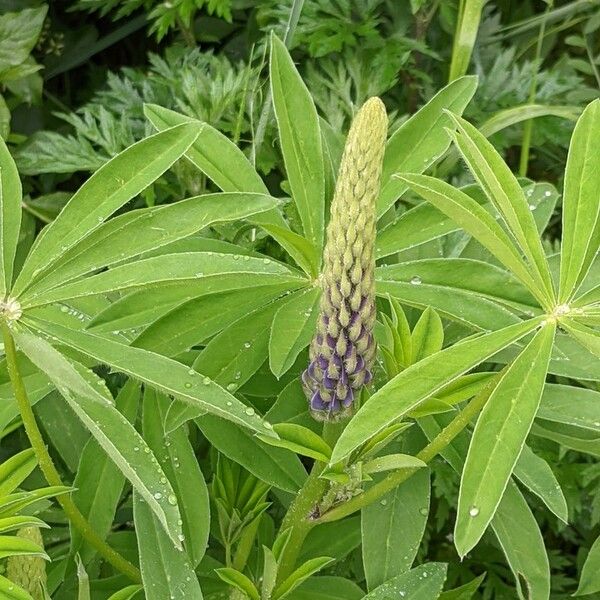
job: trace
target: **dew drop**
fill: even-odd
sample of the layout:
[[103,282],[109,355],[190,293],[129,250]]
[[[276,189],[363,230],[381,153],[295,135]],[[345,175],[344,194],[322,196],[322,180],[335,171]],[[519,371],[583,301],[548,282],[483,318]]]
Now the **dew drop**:
[[192,385],[190,382],[186,382],[184,385],[184,387],[189,389],[190,387],[191,389]]
[[380,503],[382,506],[386,506],[387,505],[387,501],[386,499],[382,499],[380,502]]
[[550,191],[546,191],[544,194],[545,197],[550,197],[552,194],[552,192]]
[[231,383],[227,385],[227,390],[230,391],[234,391],[236,388],[237,387],[235,383]]
[[422,281],[421,277],[417,276],[413,276],[410,280],[410,283],[413,285],[419,285],[423,282]]
[[469,510],[469,514],[471,517],[475,517],[478,516],[479,512],[480,512],[478,507],[474,506],[472,506]]
[[248,349],[249,348],[250,348],[252,344],[250,344],[252,343],[248,341],[244,343],[244,347]]
[[189,369],[188,372],[188,374],[192,376],[196,374],[196,371],[193,369]]
[[174,494],[170,494],[167,499],[168,503],[174,506],[177,505],[177,499],[175,495]]
[[162,493],[158,492],[157,492],[154,494],[154,498],[158,500],[162,498]]
[[263,425],[265,428],[266,429],[271,430],[273,429],[273,425],[269,422],[264,421]]
[[255,414],[255,410],[251,407],[249,407],[245,409],[245,414],[249,416],[253,416]]
[[211,381],[209,377],[204,377],[203,379],[203,383],[204,385],[208,385],[212,382]]
[[419,511],[421,515],[426,516],[428,513],[429,512],[427,508],[424,507],[419,510]]

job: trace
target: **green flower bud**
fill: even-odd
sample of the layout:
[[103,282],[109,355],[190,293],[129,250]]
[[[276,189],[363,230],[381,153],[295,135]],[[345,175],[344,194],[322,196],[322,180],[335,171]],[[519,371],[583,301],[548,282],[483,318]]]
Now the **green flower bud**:
[[352,413],[355,392],[371,380],[371,371],[376,351],[373,330],[376,315],[374,277],[375,260],[376,204],[380,189],[380,182],[387,131],[387,119],[385,107],[379,98],[371,98],[361,108],[354,119],[347,139],[339,170],[327,233],[321,282],[323,291],[316,333],[310,347],[310,364],[302,376],[304,388],[314,417],[320,420],[338,420]]
[[[46,584],[47,579],[46,572],[46,562],[44,558],[36,556],[12,556],[8,558],[6,575],[9,580],[22,588],[30,594],[34,600],[44,600],[43,590]],[[39,528],[35,527],[26,527],[18,530],[16,535],[33,542],[42,548],[44,548],[42,535]]]

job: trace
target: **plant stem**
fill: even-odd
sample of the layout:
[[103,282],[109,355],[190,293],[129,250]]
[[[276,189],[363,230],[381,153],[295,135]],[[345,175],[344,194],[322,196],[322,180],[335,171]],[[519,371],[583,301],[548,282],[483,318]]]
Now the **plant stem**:
[[[329,484],[326,479],[321,479],[320,476],[326,465],[316,461],[306,481],[289,508],[283,520],[280,531],[284,531],[291,528],[290,538],[280,559],[277,579],[279,583],[285,580],[294,570],[303,543],[310,530],[319,523],[310,516],[325,493]],[[329,423],[325,422],[322,435],[323,439],[331,445],[336,441],[344,427],[345,423]]]
[[[28,398],[26,390],[19,372],[15,344],[8,325],[3,319],[1,323],[8,371],[23,424],[43,475],[50,486],[64,486],[60,476],[47,449]],[[95,532],[90,524],[77,507],[69,495],[61,495],[56,498],[70,522],[80,533],[85,540],[108,562],[116,569],[137,583],[141,582],[141,575],[138,569],[112,548]]]
[[[427,464],[448,446],[459,433],[463,430],[485,405],[497,382],[497,377],[494,377],[479,394],[474,397],[467,405],[435,438],[415,456]],[[339,520],[369,505],[408,479],[420,469],[417,468],[408,468],[395,471],[354,498],[329,510],[313,521],[313,525]]]
[[[544,14],[544,17],[541,22],[537,42],[534,63],[534,70],[530,86],[528,103],[532,105],[535,101],[537,89],[537,82],[538,72],[541,66],[541,54],[547,18],[549,12],[551,8],[551,4],[549,4]],[[533,120],[530,119],[525,122],[524,126],[520,157],[519,174],[522,177],[526,177],[528,168],[530,149],[533,125]]]

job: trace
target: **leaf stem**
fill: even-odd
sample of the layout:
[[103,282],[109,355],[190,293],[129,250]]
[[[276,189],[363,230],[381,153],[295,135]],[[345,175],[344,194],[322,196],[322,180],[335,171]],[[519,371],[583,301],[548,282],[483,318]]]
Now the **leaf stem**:
[[[463,430],[485,405],[497,382],[497,377],[493,377],[490,381],[438,435],[415,456],[424,462],[429,463],[450,444],[459,433]],[[344,503],[337,506],[326,512],[313,521],[313,525],[339,520],[369,505],[408,479],[420,469],[417,468],[408,468],[395,471],[357,496]]]
[[[1,324],[8,371],[23,424],[43,475],[50,486],[60,486],[64,485],[48,451],[38,426],[21,376],[18,367],[16,347],[9,327],[6,321],[2,319]],[[108,562],[116,569],[137,583],[141,583],[141,574],[137,568],[112,548],[95,532],[90,524],[77,507],[69,495],[63,495],[56,498],[70,522],[80,533],[85,540]]]

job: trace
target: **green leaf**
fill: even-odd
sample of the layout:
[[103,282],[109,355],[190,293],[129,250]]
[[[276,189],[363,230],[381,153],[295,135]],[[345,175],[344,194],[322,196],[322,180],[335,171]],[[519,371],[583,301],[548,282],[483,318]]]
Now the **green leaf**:
[[378,259],[406,250],[417,247],[431,241],[442,237],[458,230],[459,226],[450,218],[436,208],[426,203],[423,203],[401,214],[396,220],[377,233],[376,255]]
[[185,124],[151,136],[129,147],[99,168],[72,197],[56,219],[44,229],[37,239],[15,283],[14,295],[19,295],[38,277],[46,272],[60,256],[98,228],[113,213],[146,188],[165,172],[189,147],[197,137],[199,129],[197,124]]
[[47,5],[36,8],[27,8],[14,12],[6,12],[0,16],[0,73],[18,65],[25,61],[34,47],[42,30],[43,24],[48,10]]
[[[197,139],[186,152],[187,158],[200,169],[224,192],[249,192],[263,194],[268,194],[268,190],[257,172],[240,149],[222,134],[207,123],[201,123],[200,131]],[[196,120],[175,111],[153,104],[144,104],[144,113],[157,130],[161,131],[186,123],[200,123]]]
[[466,0],[460,3],[456,28],[453,40],[453,46],[449,74],[449,81],[453,81],[467,72],[472,53],[474,48],[485,0]]
[[31,286],[26,296],[39,294],[41,290],[47,290],[101,268],[124,262],[149,250],[154,250],[195,233],[215,223],[244,219],[251,215],[271,209],[279,204],[276,199],[262,194],[219,193],[199,196],[171,204],[131,211],[107,221],[58,260],[51,272]]
[[130,291],[140,288],[148,289],[152,287],[182,285],[191,295],[195,291],[197,296],[229,289],[238,289],[243,286],[295,283],[301,284],[306,281],[275,261],[245,256],[204,252],[191,252],[161,255],[121,265],[95,275],[69,283],[41,295],[24,299],[22,305],[29,308],[74,298],[120,291]]
[[325,199],[323,155],[319,122],[314,103],[285,46],[275,35],[271,35],[270,77],[274,111],[277,120],[280,142],[289,184],[303,227],[305,236],[319,248],[323,245]]
[[439,597],[439,600],[471,600],[473,596],[485,578],[485,572],[483,574],[464,585],[454,589],[443,592]]
[[555,332],[555,323],[547,323],[536,335],[523,351],[503,373],[483,409],[476,424],[462,474],[454,539],[459,556],[463,557],[476,545],[493,517],[522,449],[538,408],[545,380]]
[[262,223],[262,228],[274,238],[286,251],[302,269],[306,274],[312,278],[317,278],[319,274],[319,267],[321,260],[321,256],[315,245],[310,241],[304,237],[280,226]]
[[32,600],[31,596],[24,590],[22,588],[6,578],[0,574],[0,592],[5,600]]
[[64,486],[51,486],[44,488],[39,488],[31,492],[21,492],[13,494],[0,498],[0,518],[12,515],[41,500],[47,499],[71,492],[72,488]]
[[460,115],[471,99],[477,87],[477,78],[470,76],[460,78],[443,88],[423,107],[400,126],[388,141],[384,161],[382,179],[382,188],[378,202],[377,212],[379,216],[383,215],[406,190],[407,186],[392,176],[396,173],[414,172],[421,173],[437,161],[448,149],[450,142],[445,129],[452,126],[452,120],[441,111],[448,109]]
[[175,495],[169,483],[161,483],[164,475],[149,447],[127,419],[115,407],[110,394],[103,381],[92,372],[79,365],[72,363],[51,346],[48,342],[23,331],[15,331],[14,336],[19,347],[38,368],[43,369],[72,409],[90,431],[100,445],[145,500],[175,544],[180,546],[181,527],[179,523],[180,516]]
[[158,390],[192,406],[232,421],[250,429],[262,433],[266,431],[261,419],[254,413],[248,415],[246,406],[214,382],[178,362],[148,351],[132,347],[98,336],[80,331],[74,331],[56,324],[45,322],[35,322],[33,326],[55,336],[69,346],[89,356],[153,387]]
[[260,596],[253,582],[245,575],[235,569],[226,567],[224,568],[215,569],[216,574],[224,581],[242,592],[245,596],[251,600],[260,600]]
[[552,278],[535,222],[522,188],[514,175],[490,142],[472,125],[460,117],[451,116],[458,131],[453,136],[454,141],[477,181],[500,214],[509,230],[514,236],[518,245],[527,258],[536,284],[550,302],[554,300],[554,291]]
[[317,557],[325,554],[334,558],[338,561],[343,559],[355,550],[361,543],[361,533],[360,516],[355,516],[343,519],[322,524],[312,529],[307,536],[302,546],[299,562],[304,562],[309,559]]
[[542,396],[540,407],[537,414],[537,418],[567,425],[580,429],[584,432],[600,435],[600,392],[575,386],[554,384],[546,384]]
[[333,562],[333,559],[329,557],[317,557],[307,561],[300,566],[279,585],[274,591],[272,596],[273,600],[280,600],[286,597],[307,579]]
[[108,600],[132,600],[137,594],[143,590],[143,587],[140,585],[132,585],[126,587],[112,595],[110,597]]
[[542,319],[531,319],[505,328],[501,330],[468,339],[443,350],[410,367],[395,377],[371,396],[349,423],[341,435],[333,451],[331,463],[339,462],[356,448],[397,419],[416,407],[421,402],[432,396],[446,385],[498,352],[526,335],[538,326]]
[[[268,445],[246,430],[208,415],[196,419],[197,425],[209,442],[213,446],[227,457],[241,465],[256,477],[270,485],[289,492],[296,493],[306,480],[306,472],[298,457],[288,450]],[[169,421],[167,417],[166,428],[169,429]]]
[[147,349],[166,356],[175,356],[207,340],[246,315],[271,302],[288,289],[289,285],[279,286],[265,286],[228,291],[199,297],[182,303],[159,318],[150,325],[132,342],[133,346]]
[[551,511],[566,524],[568,521],[568,507],[559,483],[547,462],[536,454],[525,444],[514,469],[514,476],[533,493],[538,496]]
[[28,539],[15,536],[0,536],[0,559],[4,559],[11,556],[37,556],[49,561],[51,559],[40,546]]
[[169,433],[165,433],[163,425],[170,402],[167,398],[150,389],[146,389],[144,395],[143,425],[144,437],[158,458],[159,463],[167,476],[177,497],[182,519],[184,545],[193,568],[199,564],[207,548],[210,524],[210,510],[208,489],[185,428],[181,428]]
[[408,600],[434,600],[439,597],[446,577],[447,565],[442,563],[426,563],[409,571],[391,579],[382,584],[366,595],[363,600],[388,600],[391,598],[405,598]]
[[421,315],[412,332],[412,342],[411,346],[412,352],[411,363],[415,363],[441,350],[443,345],[444,335],[444,330],[442,322],[436,311],[428,307]]
[[365,594],[356,584],[349,580],[341,577],[329,576],[310,577],[305,581],[288,596],[288,600],[361,600]]
[[[405,181],[412,190],[420,195],[454,220],[457,224],[478,241],[486,248],[520,280],[535,297],[542,300],[541,292],[527,265],[509,237],[491,214],[465,193],[440,180],[428,176],[411,174],[399,176],[401,180]],[[535,235],[537,237],[537,229]]]
[[310,342],[316,330],[321,292],[319,288],[313,287],[305,290],[300,290],[278,309],[272,322],[269,343],[269,362],[271,370],[276,377],[280,377],[291,368],[299,354]]
[[[203,122],[198,138],[186,152],[186,158],[199,169],[224,192],[250,192],[262,194],[268,194],[267,188],[253,166],[239,148],[218,130],[208,124]],[[146,116],[159,131],[184,123],[198,122],[196,120],[171,110],[152,104],[144,104],[144,112]],[[286,222],[276,209],[254,217],[253,222],[257,224],[273,224],[280,227],[287,228]]]
[[17,530],[21,528],[26,527],[48,528],[49,526],[41,520],[32,516],[15,516],[11,517],[0,518],[0,533],[5,533]]
[[309,429],[300,425],[291,423],[280,423],[274,425],[273,428],[278,435],[279,439],[258,436],[263,442],[276,447],[285,448],[303,456],[307,456],[324,463],[328,462],[331,455],[331,449],[327,443],[318,435]]
[[581,573],[577,590],[574,596],[581,596],[594,593],[600,591],[600,537],[594,541],[585,560]]
[[163,600],[173,597],[179,597],[191,600],[202,600],[203,596],[195,573],[188,559],[187,554],[174,546],[172,541],[167,537],[155,516],[147,504],[135,490],[133,496],[133,508],[135,528],[138,544],[140,567],[146,600]]
[[538,525],[526,501],[516,485],[511,482],[506,489],[491,524],[495,534],[506,557],[516,581],[518,595],[521,600],[547,600],[550,596],[550,569],[543,538]]
[[409,468],[421,468],[426,467],[426,463],[413,456],[405,454],[391,454],[374,458],[363,464],[362,468],[362,472],[367,474],[378,473],[393,470]]
[[[99,536],[104,540],[110,531],[126,479],[115,464],[94,438],[91,438],[83,449],[73,484],[75,488],[72,498],[78,508]],[[135,380],[128,380],[115,399],[115,407],[131,422],[135,422],[140,396],[140,386]],[[73,528],[71,532],[71,555],[79,554],[84,564],[88,564],[97,552],[90,545],[85,543],[78,530]]]
[[91,600],[90,593],[90,583],[89,576],[78,554],[75,558],[76,566],[76,571],[78,582],[78,600]]
[[[16,166],[4,141],[0,138],[0,250],[1,254],[0,265],[0,296],[4,297],[11,287],[13,275],[13,266],[15,258],[21,223],[21,216],[22,186]],[[0,34],[0,63],[3,42]],[[0,16],[0,33],[2,28],[2,20],[6,17]],[[45,14],[46,8],[41,11]],[[27,9],[21,12],[29,12]]]
[[37,465],[37,460],[34,449],[30,448],[20,452],[4,461],[0,466],[0,498],[9,494],[15,490],[31,473]]
[[570,334],[585,348],[591,353],[600,359],[600,333],[595,329],[586,326],[572,319],[561,319],[561,323]]
[[362,557],[368,589],[372,590],[410,569],[416,556],[426,525],[430,501],[430,473],[424,470],[416,473],[406,482],[384,495],[381,499],[363,508],[361,515],[362,523]]
[[476,329],[490,330],[502,328],[518,321],[517,313],[533,314],[539,311],[534,300],[513,276],[502,269],[484,262],[467,259],[443,258],[445,259],[427,259],[405,262],[376,269],[377,291],[379,295],[387,294],[407,304],[421,308],[431,307],[443,316]]
[[562,247],[560,271],[560,279],[558,303],[568,303],[587,274],[600,246],[600,204],[598,200],[600,193],[600,171],[597,164],[597,157],[600,153],[600,100],[596,100],[587,106],[576,125],[571,140],[565,173],[562,218]]

